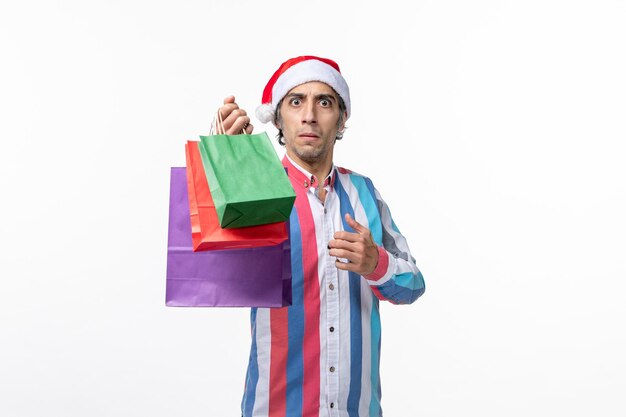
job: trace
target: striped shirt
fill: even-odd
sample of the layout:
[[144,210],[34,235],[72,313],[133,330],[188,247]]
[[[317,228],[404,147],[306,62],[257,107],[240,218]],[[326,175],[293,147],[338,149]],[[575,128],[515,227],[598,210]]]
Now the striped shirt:
[[[318,197],[315,177],[286,157],[282,160],[296,193],[295,205],[290,218],[293,305],[282,309],[253,308],[251,312],[252,343],[242,403],[243,417],[377,417],[382,415],[379,370],[381,331],[379,299],[398,304],[413,303],[424,291],[424,282],[405,240],[392,220],[388,207],[368,178],[345,169],[334,167],[322,186],[328,191],[323,203]],[[370,230],[379,250],[379,259],[375,272],[365,277],[335,268],[335,258],[329,255],[327,246],[336,231],[344,230],[354,232],[345,221],[346,212]]]

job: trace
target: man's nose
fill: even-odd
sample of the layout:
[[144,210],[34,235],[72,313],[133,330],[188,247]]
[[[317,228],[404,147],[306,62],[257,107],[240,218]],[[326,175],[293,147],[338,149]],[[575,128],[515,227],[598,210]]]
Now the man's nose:
[[305,123],[316,123],[315,103],[314,103],[310,101],[306,103],[305,103],[302,110],[302,122]]

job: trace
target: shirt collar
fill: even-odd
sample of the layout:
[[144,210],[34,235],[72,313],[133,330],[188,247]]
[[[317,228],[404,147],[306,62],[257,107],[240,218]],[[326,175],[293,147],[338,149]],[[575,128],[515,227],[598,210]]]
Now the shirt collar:
[[[288,175],[296,185],[297,184],[307,189],[310,187],[316,188],[318,185],[314,175],[313,175],[290,158],[285,154],[282,161],[283,166],[287,168]],[[329,174],[324,181],[324,187],[329,186],[333,188],[336,177],[335,167],[333,163]]]

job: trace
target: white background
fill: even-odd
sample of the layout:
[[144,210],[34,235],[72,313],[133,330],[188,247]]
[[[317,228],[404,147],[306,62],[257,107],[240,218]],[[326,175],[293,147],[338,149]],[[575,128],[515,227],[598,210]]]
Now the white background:
[[242,309],[177,309],[164,307],[169,166],[184,166],[184,142],[207,132],[213,113],[225,95],[235,94],[242,106],[252,112],[271,73],[287,58],[308,53],[337,59],[352,89],[353,113],[345,139],[336,146],[336,163],[370,176],[390,206],[397,224],[407,237],[427,283],[426,294],[411,306],[383,305],[382,381],[385,416],[624,416],[626,379],[626,217],[626,126],[626,4],[622,1],[386,1],[382,2],[214,1],[2,1],[0,8],[0,416],[238,416],[249,346],[248,310]]

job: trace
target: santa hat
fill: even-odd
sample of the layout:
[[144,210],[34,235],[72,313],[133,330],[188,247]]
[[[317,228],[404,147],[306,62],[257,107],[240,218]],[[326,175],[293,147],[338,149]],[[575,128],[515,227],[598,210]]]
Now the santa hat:
[[273,121],[277,105],[281,100],[292,88],[310,81],[317,81],[322,82],[332,87],[335,91],[343,100],[346,106],[347,116],[350,117],[350,102],[349,89],[347,84],[341,73],[337,63],[329,59],[312,56],[302,56],[286,60],[273,75],[268,82],[263,92],[262,101],[262,105],[256,109],[256,118],[263,123]]

